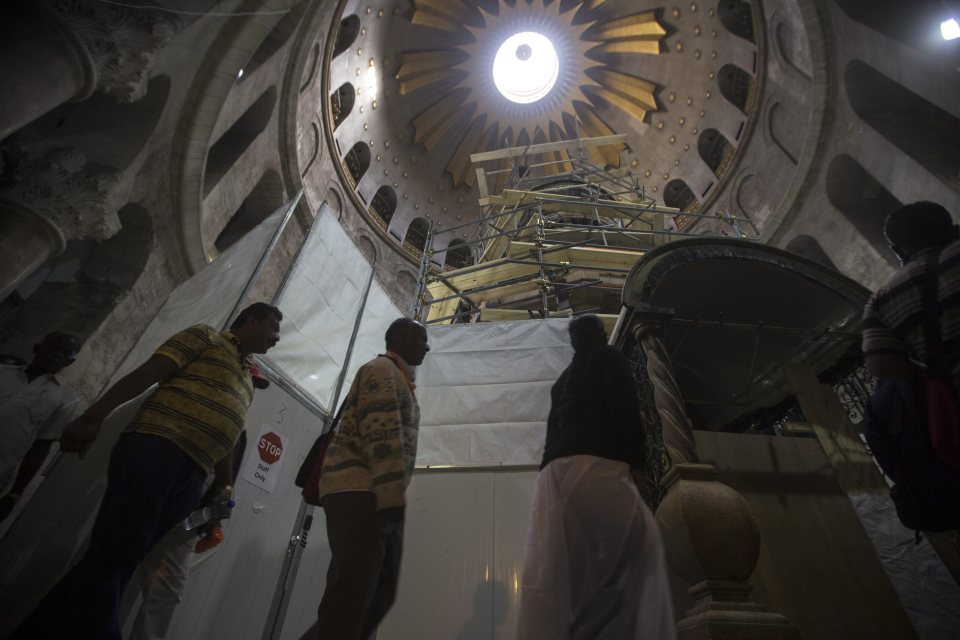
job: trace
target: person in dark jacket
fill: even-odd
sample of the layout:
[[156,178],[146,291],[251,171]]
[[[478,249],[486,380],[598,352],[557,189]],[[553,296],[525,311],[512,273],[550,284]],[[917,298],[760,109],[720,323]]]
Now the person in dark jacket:
[[595,315],[584,315],[572,320],[569,330],[575,358],[552,387],[544,455],[534,494],[522,581],[517,639],[521,640],[558,639],[622,640],[637,638],[668,640],[675,638],[674,620],[663,546],[656,521],[639,494],[631,476],[631,468],[641,466],[644,458],[644,431],[630,365],[618,350],[608,345],[602,323]]

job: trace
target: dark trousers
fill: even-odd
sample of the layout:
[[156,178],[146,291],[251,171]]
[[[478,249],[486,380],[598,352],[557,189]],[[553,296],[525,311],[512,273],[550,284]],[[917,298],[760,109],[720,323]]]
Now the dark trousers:
[[323,640],[366,640],[372,636],[394,602],[399,575],[403,543],[404,511],[402,507],[377,510],[375,495],[369,492],[346,492],[327,495],[323,500],[329,544],[332,554],[325,591],[318,610],[317,637]]
[[108,483],[92,532],[89,546],[83,559],[59,582],[15,633],[13,637],[34,640],[47,639],[120,640],[121,632],[117,609],[127,583],[136,567],[162,536],[188,515],[198,503],[206,473],[184,451],[163,437],[141,434],[126,434],[121,437],[112,451],[108,471]]

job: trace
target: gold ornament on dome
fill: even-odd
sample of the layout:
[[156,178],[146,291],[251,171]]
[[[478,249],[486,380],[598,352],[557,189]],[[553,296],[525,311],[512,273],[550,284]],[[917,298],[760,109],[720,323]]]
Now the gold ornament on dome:
[[[461,141],[445,164],[455,186],[472,186],[476,177],[470,162],[470,154],[505,147],[616,134],[603,115],[617,109],[629,118],[643,123],[649,112],[657,110],[655,95],[658,84],[629,73],[629,55],[659,55],[665,31],[653,10],[604,21],[601,6],[604,0],[499,0],[414,0],[412,23],[438,31],[442,39],[431,38],[434,49],[402,51],[397,77],[401,97],[420,92],[435,97],[428,107],[412,119],[416,141],[433,153],[442,139],[452,137]],[[492,68],[499,47],[510,37],[523,31],[541,34],[550,40],[560,62],[555,84],[544,97],[528,104],[519,104],[503,97],[494,84]],[[619,147],[608,146],[584,149],[589,159],[601,167],[619,167]],[[552,169],[557,173],[569,170],[567,152],[541,155],[539,162],[556,161]]]

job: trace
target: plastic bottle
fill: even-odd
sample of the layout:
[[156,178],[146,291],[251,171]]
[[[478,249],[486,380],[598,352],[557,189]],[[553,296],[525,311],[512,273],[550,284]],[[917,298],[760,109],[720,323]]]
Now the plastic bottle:
[[189,515],[183,522],[183,526],[186,531],[192,530],[208,522],[213,519],[229,517],[229,510],[236,506],[235,500],[221,500],[196,510]]

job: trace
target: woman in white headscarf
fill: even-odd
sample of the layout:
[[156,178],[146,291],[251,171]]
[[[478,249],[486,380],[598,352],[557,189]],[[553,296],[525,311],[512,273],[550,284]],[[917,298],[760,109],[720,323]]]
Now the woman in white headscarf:
[[664,550],[657,523],[631,478],[631,468],[644,465],[644,434],[634,382],[627,360],[617,349],[607,345],[603,325],[597,316],[585,315],[572,320],[569,330],[575,354],[572,362],[552,387],[545,451],[535,490],[522,582],[517,640],[674,640],[674,620]]

